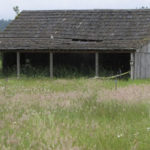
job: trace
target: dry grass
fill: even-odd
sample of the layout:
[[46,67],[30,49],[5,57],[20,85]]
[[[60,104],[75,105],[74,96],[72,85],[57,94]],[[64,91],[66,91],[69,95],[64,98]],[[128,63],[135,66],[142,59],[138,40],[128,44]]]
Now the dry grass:
[[0,82],[0,149],[7,150],[14,150],[18,149],[21,150],[32,149],[69,150],[91,150],[95,149],[108,150],[125,150],[130,149],[141,150],[146,150],[150,149],[149,141],[150,135],[150,89],[149,80],[144,84],[140,84],[139,81],[119,81],[119,86],[117,90],[114,89],[114,81],[105,81],[80,78],[82,79],[62,80],[51,80],[43,78],[45,79],[20,79],[22,80],[10,79],[8,81],[1,79]]
[[104,89],[98,93],[98,101],[109,99],[110,100],[117,100],[132,102],[146,100],[150,100],[150,85],[146,85],[140,84],[142,85],[132,85],[125,87],[121,87],[116,90],[111,90],[107,89],[109,90]]

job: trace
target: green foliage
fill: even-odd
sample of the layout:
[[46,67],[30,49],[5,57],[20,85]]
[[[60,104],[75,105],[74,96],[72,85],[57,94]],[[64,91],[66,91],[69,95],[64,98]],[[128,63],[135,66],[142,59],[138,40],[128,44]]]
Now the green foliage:
[[1,19],[0,22],[0,32],[4,30],[11,21],[12,20],[7,20]]
[[[89,67],[90,68],[85,67],[81,68],[73,67],[69,65],[64,65],[66,66],[59,65],[61,66],[54,66],[54,77],[57,78],[78,78],[83,77],[90,78],[95,76],[95,70],[93,68]],[[48,77],[49,75],[49,67],[37,66],[39,67],[34,67],[30,65],[22,65],[21,68],[21,76],[34,77]],[[99,76],[102,77],[109,77],[117,74],[116,73],[116,72],[109,70],[110,71],[103,69],[105,68],[100,68],[100,71]],[[15,76],[16,74],[16,66],[14,66],[10,68],[5,68],[4,73],[3,75],[10,76]],[[129,79],[129,74],[126,75],[122,77],[117,78],[119,79]]]
[[54,76],[60,78],[73,78],[86,77],[90,77],[94,76],[94,70],[93,72],[92,68],[88,67],[90,68],[85,68],[83,67],[79,69],[80,68],[70,66],[70,65],[61,66],[63,65],[54,67]]
[[18,6],[14,6],[13,9],[17,16],[19,15],[20,11]]

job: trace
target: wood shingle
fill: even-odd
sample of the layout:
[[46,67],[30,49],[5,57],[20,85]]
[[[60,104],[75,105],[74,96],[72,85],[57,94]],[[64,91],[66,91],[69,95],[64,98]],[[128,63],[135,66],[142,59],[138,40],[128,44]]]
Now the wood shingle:
[[20,15],[12,22],[0,36],[0,50],[63,50],[90,50],[94,49],[99,50],[108,50],[106,49],[115,50],[132,50],[136,49],[144,44],[150,40],[150,9],[136,9],[134,10],[61,10],[39,11],[22,11]]

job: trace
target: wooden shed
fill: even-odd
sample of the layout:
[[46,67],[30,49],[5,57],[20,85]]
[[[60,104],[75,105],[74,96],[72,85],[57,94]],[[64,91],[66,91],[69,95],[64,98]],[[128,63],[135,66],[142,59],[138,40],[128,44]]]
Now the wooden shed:
[[[99,56],[106,54],[111,56],[110,58],[115,60],[117,66],[117,59],[125,59],[125,65],[128,65],[131,72],[131,79],[142,78],[150,78],[150,9],[136,9],[134,10],[62,10],[28,11],[22,11],[19,16],[17,16],[0,36],[0,50],[3,54],[3,62],[4,66],[16,64],[17,68],[17,76],[20,76],[21,63],[26,55],[32,54],[33,59],[35,54],[43,55],[43,59],[37,60],[37,64],[38,62],[44,63],[44,59],[48,59],[49,67],[50,77],[53,77],[53,59],[55,59],[55,54],[63,55],[72,54],[92,55],[94,59],[95,72],[95,76],[99,76],[100,71],[99,66],[101,57]],[[89,59],[89,61],[93,61],[93,59]]]

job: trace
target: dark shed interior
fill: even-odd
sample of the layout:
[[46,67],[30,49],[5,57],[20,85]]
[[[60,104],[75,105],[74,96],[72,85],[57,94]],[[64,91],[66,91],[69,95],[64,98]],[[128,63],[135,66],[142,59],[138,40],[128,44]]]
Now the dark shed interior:
[[[54,75],[55,77],[76,76],[86,76],[90,77],[95,75],[95,54],[93,53],[54,53],[53,57],[54,69]],[[130,54],[128,53],[99,53],[99,75],[102,76],[109,76],[120,73],[125,72],[130,70]],[[32,74],[30,75],[41,74],[47,76],[49,75],[49,53],[21,53],[20,61],[21,65],[21,73],[26,74]],[[3,56],[3,68],[4,72],[9,72],[15,71],[16,73],[16,53],[4,53]]]

